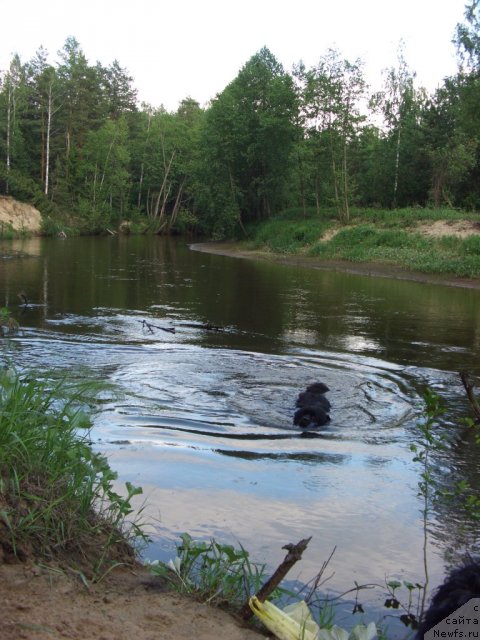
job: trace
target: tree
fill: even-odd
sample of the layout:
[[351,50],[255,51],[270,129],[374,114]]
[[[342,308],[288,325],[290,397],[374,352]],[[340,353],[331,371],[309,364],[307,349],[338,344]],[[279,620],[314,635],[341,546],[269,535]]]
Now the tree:
[[152,229],[157,233],[167,233],[174,227],[181,212],[187,205],[193,209],[195,196],[193,186],[195,171],[195,154],[198,147],[198,134],[203,112],[198,103],[189,97],[181,102],[177,113],[168,113],[163,108],[155,110],[145,104],[135,119],[135,135],[132,146],[133,154],[133,168],[135,176],[135,190],[138,208],[145,212]]
[[391,206],[396,209],[398,202],[398,194],[402,137],[407,119],[410,114],[410,110],[415,97],[414,87],[413,83],[415,74],[410,71],[404,57],[404,43],[401,41],[397,54],[397,67],[392,67],[384,71],[385,81],[385,87],[383,91],[378,93],[372,98],[371,105],[377,109],[381,109],[391,137],[394,141],[394,165]]
[[132,87],[133,79],[121,65],[117,60],[115,60],[108,68],[104,68],[97,62],[97,73],[101,80],[103,91],[107,105],[108,114],[110,118],[115,119],[127,113],[136,111],[137,91]]
[[210,186],[217,214],[226,214],[223,221],[229,225],[237,221],[241,226],[244,220],[266,218],[284,202],[284,185],[290,168],[291,152],[295,137],[295,94],[292,80],[268,49],[263,48],[246,63],[237,76],[213,102],[207,112],[201,144],[205,152],[206,179]]
[[50,183],[51,145],[54,120],[61,107],[59,99],[59,82],[55,68],[48,63],[48,53],[41,46],[31,61],[27,64],[28,82],[30,88],[29,95],[29,112],[28,116],[29,132],[29,143],[30,153],[35,162],[35,167],[32,171],[40,180],[44,194],[48,196]]
[[2,104],[4,116],[4,141],[5,183],[5,193],[9,193],[10,183],[9,179],[11,170],[15,168],[21,170],[26,157],[21,125],[25,112],[27,101],[27,92],[25,74],[25,67],[22,63],[18,54],[15,54],[10,63],[8,71],[4,74],[2,92]]
[[478,76],[480,72],[480,0],[471,0],[470,4],[465,6],[465,17],[466,23],[457,25],[454,41],[456,45],[461,69],[461,72],[466,74],[473,73]]
[[[361,60],[357,60],[353,63],[341,58],[338,51],[329,49],[318,64],[304,74],[304,108],[306,112],[310,140],[314,143],[319,166],[322,158],[329,157],[330,167],[330,176],[333,192],[333,198],[339,219],[348,222],[350,215],[350,203],[354,190],[354,186],[349,166],[349,153],[354,139],[366,117],[360,113],[359,105],[365,94],[366,88]],[[318,183],[315,189],[318,195]]]
[[127,142],[128,130],[125,118],[109,119],[98,129],[89,132],[83,150],[79,171],[83,187],[80,197],[79,204],[90,224],[94,228],[100,223],[107,224],[111,221],[122,217],[125,205],[129,182],[129,173],[128,169],[129,157]]
[[459,201],[459,187],[469,175],[476,162],[476,152],[478,145],[478,139],[467,129],[463,126],[462,112],[465,106],[462,96],[464,89],[464,81],[458,77],[445,80],[444,86],[438,89],[428,104],[423,117],[423,125],[426,132],[426,146],[430,163],[431,186],[430,193],[434,206],[439,207],[445,204],[452,207]]
[[59,54],[61,62],[58,68],[58,73],[61,102],[63,103],[61,124],[63,129],[65,144],[65,160],[67,177],[73,169],[73,158],[82,147],[90,130],[98,128],[107,115],[107,102],[102,92],[101,77],[97,68],[89,66],[86,58],[77,40],[69,36]]

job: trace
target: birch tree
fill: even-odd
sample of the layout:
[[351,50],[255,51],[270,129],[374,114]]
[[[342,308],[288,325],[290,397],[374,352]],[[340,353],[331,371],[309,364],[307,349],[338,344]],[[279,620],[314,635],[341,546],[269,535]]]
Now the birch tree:
[[[315,142],[318,163],[327,153],[330,161],[330,177],[332,188],[332,196],[339,218],[344,221],[348,221],[350,217],[350,202],[354,191],[354,187],[349,164],[349,155],[352,142],[365,117],[360,111],[360,104],[365,95],[366,85],[363,74],[363,65],[359,59],[352,63],[342,58],[337,50],[331,49],[320,60],[318,64],[305,73],[304,103],[310,140]],[[316,188],[318,194],[318,184]]]
[[384,70],[384,89],[373,96],[370,104],[373,108],[382,112],[391,137],[394,141],[393,179],[391,204],[392,208],[396,208],[398,203],[398,197],[400,166],[402,147],[402,139],[406,123],[415,99],[414,79],[416,75],[409,68],[405,59],[403,42],[401,42],[397,53],[397,66]]
[[16,165],[20,168],[23,149],[23,141],[20,123],[25,107],[26,88],[25,87],[25,68],[21,61],[19,55],[15,54],[11,61],[8,71],[4,74],[3,81],[3,91],[4,127],[5,155],[4,159],[5,165],[5,190],[8,195],[10,188],[10,175],[12,168]]

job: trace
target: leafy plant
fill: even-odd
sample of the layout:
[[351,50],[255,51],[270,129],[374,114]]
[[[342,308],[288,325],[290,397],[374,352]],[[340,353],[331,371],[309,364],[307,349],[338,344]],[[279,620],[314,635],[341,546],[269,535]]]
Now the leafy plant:
[[153,563],[151,569],[153,573],[166,577],[174,587],[182,593],[193,595],[205,602],[218,604],[224,602],[233,607],[239,607],[245,603],[252,594],[259,590],[264,578],[264,566],[252,563],[249,558],[249,554],[241,545],[239,550],[230,545],[217,543],[213,538],[209,542],[201,541],[196,541],[187,533],[182,533],[181,538],[182,542],[177,547],[177,556],[167,564],[159,563]]

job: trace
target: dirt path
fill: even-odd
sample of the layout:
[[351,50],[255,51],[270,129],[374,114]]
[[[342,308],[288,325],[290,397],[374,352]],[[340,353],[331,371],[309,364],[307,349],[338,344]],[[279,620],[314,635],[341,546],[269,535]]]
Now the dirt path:
[[225,640],[258,640],[263,637],[254,631],[243,627],[231,616],[223,611],[167,591],[158,578],[152,578],[142,566],[137,570],[118,569],[97,585],[87,590],[79,578],[69,577],[61,572],[48,570],[34,565],[5,565],[0,565],[0,639],[5,640],[54,640],[67,638],[73,640],[211,640],[218,638]]

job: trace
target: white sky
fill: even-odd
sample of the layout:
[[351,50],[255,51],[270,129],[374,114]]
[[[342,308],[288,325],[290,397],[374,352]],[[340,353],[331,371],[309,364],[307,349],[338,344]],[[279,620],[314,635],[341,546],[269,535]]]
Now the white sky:
[[174,111],[181,99],[191,95],[203,105],[233,80],[244,63],[263,46],[267,46],[288,72],[301,58],[307,66],[315,64],[328,47],[335,46],[351,61],[360,56],[366,63],[367,78],[376,90],[381,87],[381,69],[395,64],[399,40],[405,40],[405,56],[411,69],[417,72],[418,83],[433,91],[443,78],[456,72],[456,54],[452,40],[456,24],[464,21],[464,7],[467,0],[291,0],[236,0],[75,0],[0,0],[0,70],[7,68],[12,54],[18,52],[23,62],[30,59],[41,44],[50,52],[50,61],[54,62],[67,37],[71,35],[77,39],[91,64],[98,60],[107,67],[115,58],[133,76],[140,100]]

